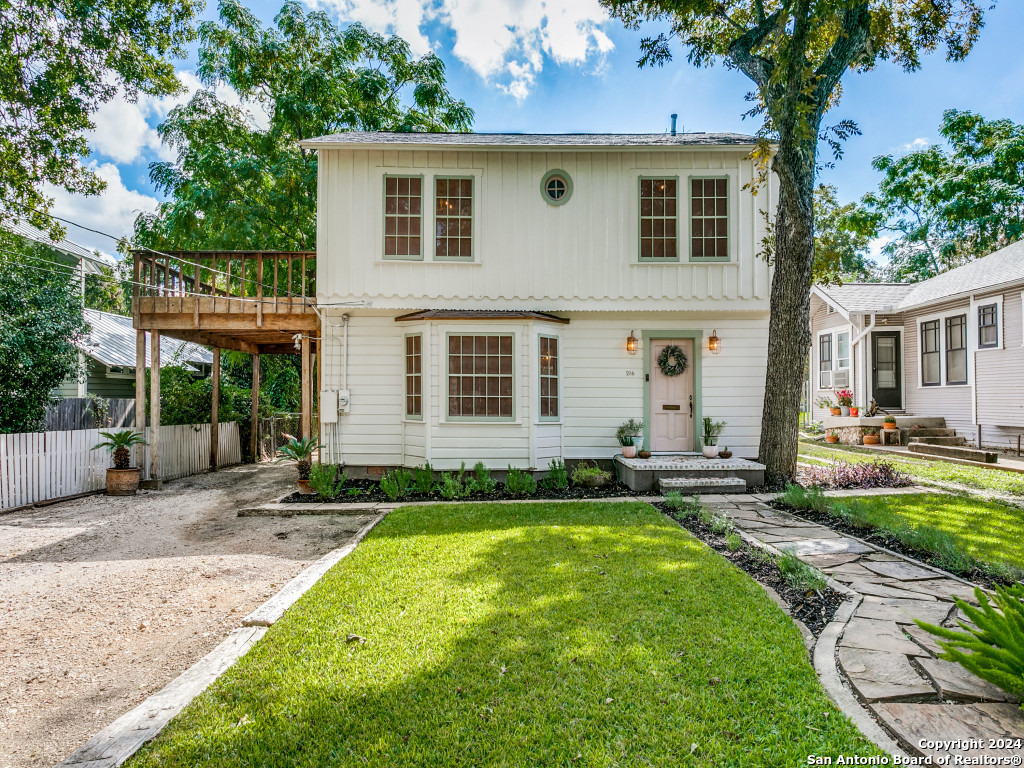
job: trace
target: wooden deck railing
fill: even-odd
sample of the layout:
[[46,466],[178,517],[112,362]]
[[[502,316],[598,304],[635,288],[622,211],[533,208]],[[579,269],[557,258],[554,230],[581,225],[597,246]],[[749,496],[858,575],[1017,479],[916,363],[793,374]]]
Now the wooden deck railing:
[[263,310],[272,311],[277,299],[290,299],[284,303],[292,308],[295,304],[309,304],[305,300],[316,296],[316,252],[198,251],[160,253],[134,251],[134,297],[187,297],[191,296],[245,300],[249,303],[261,305]]

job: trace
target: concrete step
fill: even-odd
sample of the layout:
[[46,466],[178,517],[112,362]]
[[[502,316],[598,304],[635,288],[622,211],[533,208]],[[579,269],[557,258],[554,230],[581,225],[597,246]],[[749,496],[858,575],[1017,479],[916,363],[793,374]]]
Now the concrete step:
[[964,437],[959,435],[945,436],[918,436],[912,435],[908,441],[917,443],[933,445],[956,446],[966,445],[967,441]]
[[740,478],[732,477],[671,477],[658,479],[659,488],[663,492],[678,491],[684,494],[709,493],[745,493],[747,489],[746,481]]
[[956,430],[949,428],[914,428],[912,427],[905,430],[906,434],[911,438],[924,437],[951,437],[956,435]]
[[999,453],[992,451],[987,451],[963,447],[940,445],[934,445],[917,442],[910,442],[907,449],[913,453],[921,453],[939,457],[960,459],[985,463],[997,463]]
[[896,414],[897,426],[902,429],[924,428],[925,429],[942,429],[946,428],[946,422],[944,417],[927,417],[908,415],[901,415]]

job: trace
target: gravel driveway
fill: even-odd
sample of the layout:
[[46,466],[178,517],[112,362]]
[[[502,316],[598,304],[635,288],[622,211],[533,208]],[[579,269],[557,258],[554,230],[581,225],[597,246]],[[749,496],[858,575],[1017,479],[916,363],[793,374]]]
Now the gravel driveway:
[[166,484],[162,491],[142,492],[135,498],[94,496],[32,510],[0,514],[0,768],[55,765],[95,733],[164,685],[217,645],[250,612],[312,561],[345,542],[369,517],[236,517],[239,506],[271,500],[285,492],[295,478],[293,466],[239,466]]

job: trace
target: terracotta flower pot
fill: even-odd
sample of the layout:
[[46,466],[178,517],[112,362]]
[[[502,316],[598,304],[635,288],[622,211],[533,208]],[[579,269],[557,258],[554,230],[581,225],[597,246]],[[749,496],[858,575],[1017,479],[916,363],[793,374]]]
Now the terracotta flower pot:
[[838,416],[842,414],[841,408],[837,407],[831,407],[830,410],[830,414],[833,416]]
[[888,431],[894,431],[897,427],[896,422],[883,422],[883,428]]
[[637,453],[637,449],[635,445],[625,445],[621,446],[623,458],[632,458],[636,457]]
[[839,437],[836,435],[826,435],[826,442],[829,443],[834,444],[839,442]]
[[307,495],[314,494],[315,492],[312,487],[310,483],[307,479],[297,479],[297,485],[299,493]]
[[863,443],[866,445],[875,445],[879,444],[879,435],[863,435]]
[[116,496],[126,496],[135,495],[139,486],[140,476],[140,469],[136,467],[134,468],[121,469],[109,468],[106,471],[106,491],[107,495]]

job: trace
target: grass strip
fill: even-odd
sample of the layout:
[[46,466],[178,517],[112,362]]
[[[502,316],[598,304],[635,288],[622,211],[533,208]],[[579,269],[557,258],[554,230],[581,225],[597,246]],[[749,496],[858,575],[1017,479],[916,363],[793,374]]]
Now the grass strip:
[[874,756],[877,752],[835,708],[817,681],[797,628],[752,580],[650,506],[642,503],[523,503],[407,507],[396,510],[350,555],[303,597],[248,655],[198,698],[131,762],[130,766],[640,766],[661,765],[732,766],[805,764],[809,754]]

